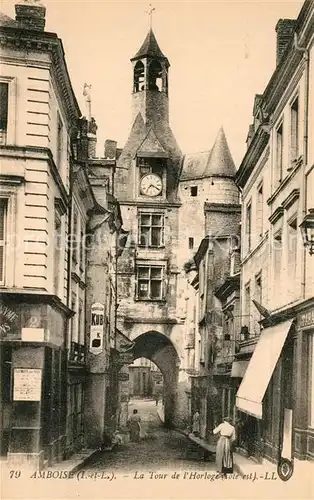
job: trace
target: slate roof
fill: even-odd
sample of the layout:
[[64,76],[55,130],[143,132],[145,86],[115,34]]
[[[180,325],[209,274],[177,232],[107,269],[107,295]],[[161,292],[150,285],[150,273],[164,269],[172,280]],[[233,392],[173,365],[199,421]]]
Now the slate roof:
[[210,151],[206,151],[193,154],[189,154],[185,155],[181,177],[181,181],[186,180],[200,178],[206,178],[214,176],[229,177],[234,177],[236,173],[235,165],[230,152],[223,128],[220,128],[213,147]]
[[234,162],[230,152],[229,148],[223,128],[221,127],[216,138],[214,145],[211,151],[209,159],[205,170],[203,176],[205,177],[209,177],[213,175],[234,177],[236,173],[236,170]]
[[131,61],[143,58],[148,56],[156,58],[163,59],[167,60],[166,56],[163,54],[159,46],[153,31],[154,30],[150,29],[141,47],[136,54],[131,60]]
[[152,128],[150,128],[146,136],[146,137],[138,149],[137,152],[138,155],[147,153],[148,154],[155,153],[159,153],[166,154],[167,153],[156,136]]
[[17,22],[12,18],[1,12],[0,13],[0,26],[5,27],[12,27],[17,28],[19,27],[19,23]]
[[182,168],[181,180],[187,180],[197,178],[202,178],[210,155],[210,151],[205,151],[192,154],[186,154],[184,158],[183,169]]

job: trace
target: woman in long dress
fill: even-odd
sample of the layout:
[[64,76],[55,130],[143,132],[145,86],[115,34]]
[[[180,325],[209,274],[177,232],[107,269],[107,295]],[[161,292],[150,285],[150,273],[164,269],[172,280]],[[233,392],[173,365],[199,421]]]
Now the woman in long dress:
[[137,409],[134,409],[132,414],[127,423],[128,427],[130,431],[130,437],[131,441],[138,442],[140,441],[141,421],[141,417],[138,413]]
[[200,434],[200,415],[198,411],[196,411],[193,416],[192,423],[192,432],[195,436],[199,436]]
[[213,430],[213,434],[218,434],[220,435],[219,439],[217,443],[216,452],[216,458],[217,472],[224,474],[231,473],[233,472],[233,457],[231,448],[231,444],[235,441],[236,437],[235,433],[235,429],[233,425],[231,425],[231,419],[227,418],[224,418],[223,422],[219,425]]

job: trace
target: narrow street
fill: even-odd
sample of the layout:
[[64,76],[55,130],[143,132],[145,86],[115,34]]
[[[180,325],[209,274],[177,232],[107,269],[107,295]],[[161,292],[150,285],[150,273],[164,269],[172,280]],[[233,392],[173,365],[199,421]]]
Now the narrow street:
[[85,470],[92,471],[102,471],[106,469],[117,472],[126,470],[130,473],[134,473],[138,470],[144,471],[165,470],[172,470],[215,471],[215,464],[212,458],[205,462],[203,451],[196,445],[195,445],[182,434],[174,430],[169,430],[164,428],[157,413],[157,408],[154,401],[148,400],[131,400],[129,407],[130,413],[135,407],[139,411],[146,436],[138,443],[131,442],[121,445],[112,451],[99,452],[85,468]]

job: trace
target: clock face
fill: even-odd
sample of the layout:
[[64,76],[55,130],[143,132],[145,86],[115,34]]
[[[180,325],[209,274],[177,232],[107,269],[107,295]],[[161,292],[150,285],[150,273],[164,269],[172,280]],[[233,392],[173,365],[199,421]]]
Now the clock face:
[[142,195],[143,194],[147,196],[157,196],[161,193],[162,189],[162,180],[158,175],[154,174],[148,174],[143,177],[142,176],[140,187]]

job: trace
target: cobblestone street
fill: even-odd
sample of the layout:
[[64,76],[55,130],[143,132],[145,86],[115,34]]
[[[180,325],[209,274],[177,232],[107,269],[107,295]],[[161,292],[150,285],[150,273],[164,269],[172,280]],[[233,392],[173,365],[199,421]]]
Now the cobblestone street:
[[157,413],[157,408],[154,401],[144,400],[134,400],[130,402],[129,411],[137,408],[141,416],[144,430],[148,435],[138,443],[131,442],[120,446],[112,451],[99,452],[85,468],[85,470],[95,470],[128,471],[128,473],[134,473],[138,470],[154,471],[167,470],[178,470],[211,471],[215,470],[215,465],[213,461],[204,461],[204,454],[200,448],[192,443],[183,435],[177,431],[165,429],[162,425],[159,417]]

